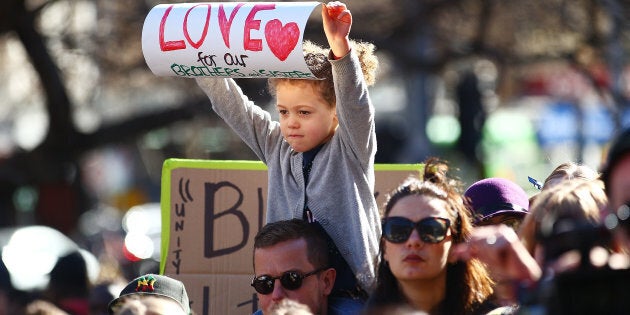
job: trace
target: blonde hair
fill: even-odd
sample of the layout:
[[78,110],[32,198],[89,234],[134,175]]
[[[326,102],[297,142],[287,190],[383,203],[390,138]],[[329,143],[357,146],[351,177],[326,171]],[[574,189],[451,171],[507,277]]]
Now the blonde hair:
[[566,217],[596,223],[600,222],[601,213],[606,208],[608,201],[605,193],[603,181],[597,179],[593,180],[575,179],[577,180],[564,181],[545,190],[538,194],[530,208],[528,214],[521,225],[519,233],[520,237],[528,251],[533,255],[537,242],[536,238],[544,222],[552,218]]
[[593,180],[598,178],[599,176],[598,172],[588,166],[580,164],[573,162],[566,162],[557,166],[550,174],[545,180],[543,185],[543,189],[548,189],[555,185],[551,185],[552,182],[557,179],[562,179],[571,180],[576,179]]
[[271,309],[271,315],[313,315],[313,314],[308,306],[297,301],[286,298],[282,300]]
[[[319,92],[324,100],[333,107],[336,103],[336,98],[332,73],[332,67],[328,57],[329,51],[318,45],[309,41],[305,41],[303,46],[305,62],[311,71],[319,80],[292,79],[282,78],[269,78],[268,83],[268,89],[271,95],[275,96],[277,85],[281,83],[298,84],[310,84]],[[376,73],[378,66],[378,60],[374,52],[375,46],[370,43],[351,40],[351,48],[358,57],[366,84],[370,86],[374,84],[376,79]]]

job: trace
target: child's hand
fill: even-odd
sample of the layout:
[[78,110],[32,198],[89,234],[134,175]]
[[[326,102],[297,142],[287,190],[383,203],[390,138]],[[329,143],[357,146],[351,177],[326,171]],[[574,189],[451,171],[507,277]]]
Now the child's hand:
[[343,3],[336,1],[334,2],[330,2],[326,7],[328,15],[333,19],[341,21],[345,23],[351,24],[352,20],[351,15],[349,11]]
[[346,55],[350,51],[349,34],[352,23],[352,17],[350,12],[347,8],[346,5],[338,1],[334,1],[322,5],[322,17],[324,30],[330,47],[335,58],[340,58]]

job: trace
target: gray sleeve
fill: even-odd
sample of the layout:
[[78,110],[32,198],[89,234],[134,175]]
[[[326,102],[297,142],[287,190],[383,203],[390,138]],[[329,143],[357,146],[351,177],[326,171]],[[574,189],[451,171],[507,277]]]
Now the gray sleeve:
[[269,113],[260,107],[256,105],[245,96],[240,88],[233,79],[203,78],[197,78],[196,82],[209,98],[213,109],[242,140],[251,148],[261,161],[266,164],[268,153],[275,144],[282,139],[278,122],[273,121]]
[[331,60],[335,88],[337,113],[339,121],[339,132],[344,142],[352,151],[365,170],[370,162],[371,163],[376,151],[376,139],[374,113],[374,108],[369,96],[367,85],[364,79],[359,59],[352,50],[350,53],[338,60]]

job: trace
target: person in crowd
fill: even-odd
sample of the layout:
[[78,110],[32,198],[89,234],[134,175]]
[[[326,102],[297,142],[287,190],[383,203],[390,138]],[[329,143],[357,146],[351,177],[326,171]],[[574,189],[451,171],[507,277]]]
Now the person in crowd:
[[303,218],[318,224],[328,233],[333,254],[331,258],[338,273],[333,294],[353,298],[364,297],[373,285],[374,262],[377,256],[380,231],[378,208],[374,196],[374,163],[376,144],[374,109],[368,93],[368,86],[374,83],[378,61],[372,44],[358,42],[348,39],[353,17],[345,4],[335,1],[322,6],[323,27],[331,50],[326,50],[310,42],[304,44],[305,61],[318,80],[274,78],[269,79],[269,90],[275,98],[279,121],[272,120],[270,113],[257,106],[246,97],[232,78],[197,78],[197,83],[210,99],[213,109],[241,138],[268,167],[267,223],[294,218]]
[[[541,185],[534,185],[540,190],[549,189],[564,180],[572,180],[576,179],[587,180],[591,180],[599,178],[600,174],[594,169],[586,165],[570,161],[559,164],[551,173],[550,173]],[[530,197],[530,205],[532,204],[537,195],[536,193]],[[529,181],[533,180],[531,177]]]
[[[500,274],[502,279],[512,280],[513,290],[519,293],[513,297],[512,313],[518,311],[523,302],[529,307],[547,298],[545,294],[551,290],[550,285],[556,275],[575,270],[583,266],[596,265],[597,254],[605,261],[613,249],[612,244],[599,227],[602,212],[608,205],[601,180],[589,180],[577,179],[562,181],[553,187],[543,190],[531,206],[529,214],[525,217],[518,235],[511,229],[504,226],[484,226],[475,228],[467,242],[457,245],[452,252],[453,258],[467,260],[475,257],[487,264],[494,274]],[[595,247],[603,250],[590,252]]]
[[456,244],[451,252],[452,259],[466,261],[474,258],[484,262],[492,272],[494,277],[501,279],[501,286],[496,289],[502,290],[502,296],[492,296],[498,305],[502,306],[487,314],[503,314],[518,314],[522,292],[535,287],[542,275],[542,270],[538,263],[521,242],[515,230],[505,225],[500,224],[475,227],[467,241],[463,243]]
[[[542,270],[541,279],[531,287],[524,287],[521,291],[521,308],[525,312],[544,306],[548,314],[618,314],[619,305],[614,294],[619,283],[614,279],[621,275],[615,275],[612,268],[615,264],[616,249],[610,231],[603,226],[602,222],[608,208],[608,201],[602,180],[574,179],[564,180],[552,187],[543,190],[533,203],[529,215],[523,223],[520,236],[529,252],[534,256]],[[568,295],[574,298],[567,299]]]
[[452,251],[452,259],[461,260],[469,260],[475,258],[484,262],[489,268],[494,270],[505,278],[531,285],[539,280],[542,274],[542,270],[540,266],[521,241],[515,230],[505,225],[490,225],[486,226],[475,227],[472,231],[469,238],[466,242],[460,243],[455,245]]
[[44,298],[53,303],[61,309],[70,314],[75,315],[89,315],[89,296],[92,286],[88,274],[87,263],[83,255],[78,251],[73,251],[59,258],[51,271],[48,285],[44,292]]
[[190,301],[184,284],[180,281],[168,276],[155,274],[145,274],[134,279],[127,284],[116,298],[110,302],[108,308],[109,314],[120,315],[160,314],[187,315],[191,314]]
[[41,299],[37,299],[28,303],[25,308],[24,315],[73,315],[58,307],[54,304],[48,301]]
[[576,179],[591,180],[599,178],[599,173],[594,169],[586,165],[573,162],[566,162],[557,166],[548,176],[545,180],[542,189],[549,189],[564,180],[571,180]]
[[[495,275],[500,275],[501,279],[512,281],[512,289],[514,293],[510,313],[520,312],[524,302],[527,310],[533,305],[546,303],[550,296],[544,295],[553,290],[553,281],[557,275],[576,270],[582,266],[590,266],[599,264],[596,260],[606,260],[613,249],[612,244],[599,227],[602,214],[607,205],[607,201],[601,180],[576,179],[563,181],[541,192],[536,198],[522,224],[518,235],[511,229],[501,225],[495,226],[484,226],[475,228],[467,242],[456,245],[452,252],[452,259],[467,260],[473,258],[483,261]],[[594,247],[602,250],[590,252]]]
[[409,305],[390,305],[392,306],[373,307],[369,308],[364,311],[362,315],[428,315],[429,313],[416,309],[415,309]]
[[329,315],[342,314],[357,314],[361,312],[362,306],[342,298],[330,296],[336,279],[336,270],[330,267],[330,255],[325,232],[312,223],[299,219],[291,219],[278,221],[266,224],[256,235],[254,241],[254,276],[251,283],[257,294],[261,309],[254,314],[269,314],[273,308],[286,299],[290,299],[307,306],[313,314]]
[[[506,277],[514,279],[521,287],[520,302],[524,303],[522,314],[534,310],[556,314],[625,313],[628,306],[617,292],[625,291],[630,275],[626,256],[625,263],[616,258],[625,256],[614,252],[617,248],[610,235],[610,229],[627,237],[624,218],[630,217],[630,211],[625,212],[624,197],[615,200],[611,196],[623,196],[629,189],[616,190],[617,195],[611,191],[613,186],[620,187],[624,182],[630,184],[630,130],[625,130],[614,140],[606,161],[602,167],[602,181],[598,180],[596,173],[587,170],[580,175],[559,176],[564,180],[549,182],[531,205],[529,214],[520,231],[522,243],[512,229],[501,226],[482,226],[474,229],[468,242],[458,244],[452,252],[455,258],[465,260],[477,257],[493,270],[503,273]],[[624,155],[628,163],[627,172],[623,172]],[[606,209],[619,209],[606,216]],[[611,176],[616,176],[617,185],[612,185]],[[557,170],[575,168],[560,165]],[[564,299],[566,295],[574,297],[570,300]]]
[[120,279],[102,279],[93,285],[89,295],[90,315],[108,315],[108,305],[113,299],[117,298],[119,293],[127,284],[128,280]]
[[1,251],[0,252],[0,315],[4,315],[19,314],[24,313],[24,307],[26,303],[25,298],[21,296],[20,292],[14,288],[11,278],[11,275],[9,271],[2,258]]
[[471,208],[473,215],[473,225],[478,226],[497,224],[505,224],[517,230],[520,224],[527,213],[529,208],[529,198],[526,192],[518,185],[512,181],[502,178],[485,178],[474,183],[466,189],[464,195]]
[[308,306],[290,299],[283,299],[271,309],[271,315],[313,315]]
[[542,233],[549,231],[552,227],[548,225],[551,222],[556,222],[556,218],[565,218],[579,219],[590,222],[593,224],[599,224],[608,204],[608,200],[605,193],[602,180],[586,180],[576,179],[562,181],[554,186],[543,190],[535,199],[530,209],[530,213],[524,220],[519,231],[520,238],[529,252],[542,264],[544,256],[539,245]]
[[[517,230],[528,212],[529,206],[529,198],[526,192],[517,184],[510,180],[502,178],[487,178],[478,181],[469,186],[464,195],[473,215],[473,224],[476,226],[499,225],[505,225]],[[492,298],[496,304],[506,306],[512,306],[517,299],[513,284],[512,278],[505,278],[500,272],[494,272],[490,268],[490,272],[495,282],[494,293]]]
[[609,210],[610,214],[606,217],[606,224],[615,231],[615,238],[620,247],[625,251],[627,255],[630,255],[630,128],[623,130],[614,138],[608,151],[607,157],[602,166],[602,176],[609,201]]
[[423,179],[412,178],[402,184],[389,195],[384,210],[380,256],[377,273],[377,286],[368,301],[367,310],[368,314],[377,314],[379,310],[406,306],[432,315],[441,314],[483,314],[497,307],[487,300],[493,292],[493,282],[484,265],[475,259],[465,261],[449,259],[450,252],[454,245],[465,242],[472,229],[471,218],[459,190],[461,185],[458,181],[447,176],[448,164],[431,157],[425,162]]
[[11,277],[9,272],[0,256],[0,315],[7,315],[6,310],[10,309],[9,308],[10,302],[10,295],[13,288],[11,281]]
[[630,127],[621,132],[614,138],[608,151],[607,157],[602,166],[602,179],[604,182],[609,199],[611,209],[617,209],[630,201]]

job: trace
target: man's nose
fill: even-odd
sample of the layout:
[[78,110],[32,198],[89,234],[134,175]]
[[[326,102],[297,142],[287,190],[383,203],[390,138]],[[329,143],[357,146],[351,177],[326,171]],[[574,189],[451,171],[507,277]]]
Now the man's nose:
[[274,284],[274,288],[271,294],[273,296],[271,296],[274,301],[278,301],[283,299],[286,297],[286,293],[284,288],[281,284],[279,279],[276,279]]

